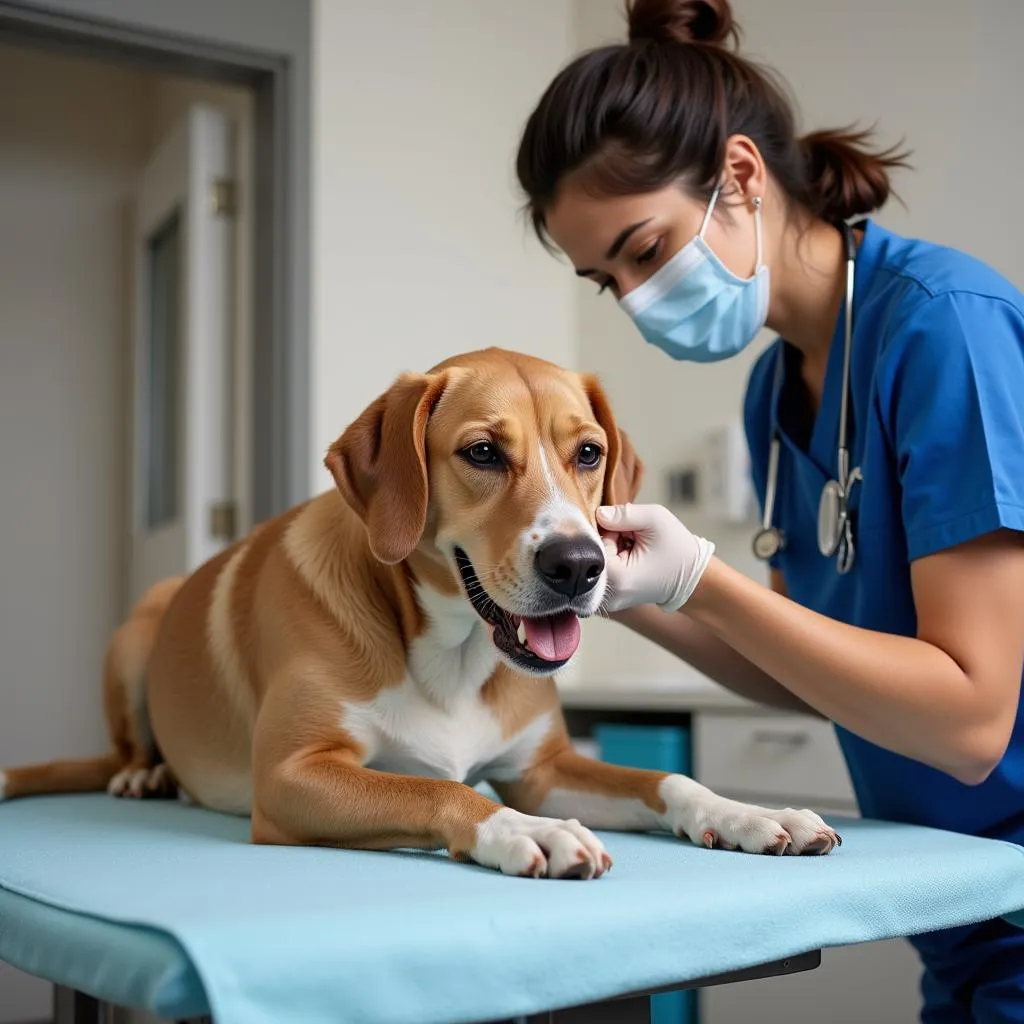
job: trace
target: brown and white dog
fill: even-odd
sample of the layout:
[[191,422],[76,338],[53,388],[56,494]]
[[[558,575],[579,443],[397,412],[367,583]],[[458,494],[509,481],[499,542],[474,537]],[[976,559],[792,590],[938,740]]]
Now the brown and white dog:
[[[597,506],[633,500],[643,470],[596,380],[520,354],[492,349],[452,358],[423,375],[404,374],[345,431],[325,459],[338,487],[266,523],[186,577],[155,585],[111,638],[105,666],[105,704],[114,750],[105,758],[10,769],[0,775],[0,796],[102,790],[132,796],[178,791],[213,810],[250,816],[253,842],[364,848],[444,848],[453,856],[516,875],[593,878],[605,873],[612,861],[593,830],[668,830],[699,844],[756,852],[827,853],[840,840],[818,815],[805,810],[772,811],[727,800],[685,776],[613,766],[578,755],[567,736],[552,675],[572,659],[580,642],[580,619],[599,613],[607,585],[603,548],[594,524]],[[471,787],[484,779],[494,786],[505,806]]]

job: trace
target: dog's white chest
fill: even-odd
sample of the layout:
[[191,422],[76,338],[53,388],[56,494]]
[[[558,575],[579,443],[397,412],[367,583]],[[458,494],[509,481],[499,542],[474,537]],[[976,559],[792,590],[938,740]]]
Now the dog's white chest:
[[467,694],[443,708],[426,699],[412,680],[407,679],[400,686],[386,689],[371,702],[345,706],[341,726],[365,748],[368,767],[384,771],[460,781],[473,785],[484,779],[500,780],[516,778],[528,764],[550,727],[547,716],[533,722],[525,729],[510,737],[503,737],[500,722],[476,693]]
[[497,666],[497,655],[486,627],[464,598],[448,598],[424,589],[418,595],[429,623],[427,631],[410,646],[407,677],[399,686],[388,687],[369,702],[344,705],[341,725],[366,751],[366,765],[379,770],[474,783],[487,779],[514,779],[527,767],[551,726],[549,716],[542,716],[514,735],[505,736],[500,720],[481,696],[481,689]]

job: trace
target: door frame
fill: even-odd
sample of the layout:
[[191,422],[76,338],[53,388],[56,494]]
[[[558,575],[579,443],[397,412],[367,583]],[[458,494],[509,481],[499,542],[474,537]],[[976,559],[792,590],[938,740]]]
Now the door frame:
[[270,517],[309,497],[311,357],[310,347],[311,277],[310,191],[311,187],[311,58],[312,0],[148,0],[144,5],[135,0],[0,0],[0,43],[35,47],[147,70],[249,87],[254,93],[255,161],[252,374],[250,401],[250,493],[246,498],[252,522]]

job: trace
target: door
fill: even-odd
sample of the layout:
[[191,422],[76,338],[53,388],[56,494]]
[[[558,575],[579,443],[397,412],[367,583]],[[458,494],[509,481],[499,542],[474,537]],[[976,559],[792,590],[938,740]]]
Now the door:
[[233,130],[228,115],[212,107],[196,104],[160,143],[141,176],[137,197],[134,236],[135,308],[132,421],[130,599],[133,604],[150,585],[164,577],[193,570],[233,539],[232,450],[232,279],[234,264]]

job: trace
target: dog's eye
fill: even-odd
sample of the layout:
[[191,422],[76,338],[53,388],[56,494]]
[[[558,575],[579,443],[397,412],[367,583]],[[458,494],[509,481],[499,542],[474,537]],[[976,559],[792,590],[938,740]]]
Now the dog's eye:
[[592,468],[598,465],[601,459],[602,451],[598,445],[591,443],[587,443],[581,446],[577,454],[577,461],[580,466],[584,468]]
[[500,450],[493,444],[489,442],[477,442],[464,449],[462,453],[463,457],[473,465],[482,468],[498,468],[504,465]]

